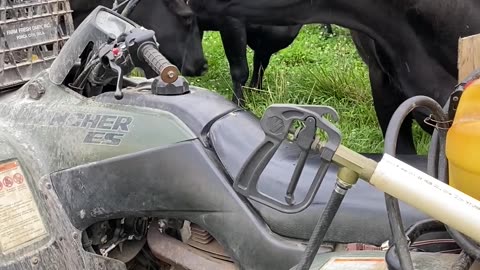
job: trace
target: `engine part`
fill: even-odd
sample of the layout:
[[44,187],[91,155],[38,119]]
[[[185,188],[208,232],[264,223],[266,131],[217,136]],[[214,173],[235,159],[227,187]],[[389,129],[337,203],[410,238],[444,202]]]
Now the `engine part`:
[[222,260],[232,262],[234,261],[230,257],[224,250],[218,242],[206,230],[195,224],[191,224],[191,236],[187,243],[189,245],[196,248],[200,251],[205,252],[209,256]]
[[161,233],[158,228],[158,224],[154,226],[150,227],[147,237],[148,245],[155,257],[173,266],[179,266],[186,270],[197,270],[202,269],[217,270],[232,270],[236,269],[234,264],[209,257],[200,255],[193,248],[174,238],[168,235]]
[[113,249],[109,254],[109,257],[112,258],[116,259],[125,263],[130,261],[134,259],[140,252],[146,243],[146,238],[142,238],[144,239],[138,240],[125,241],[120,244],[118,248]]
[[134,258],[140,251],[146,242],[145,238],[148,227],[149,218],[123,218],[114,220],[98,222],[89,227],[83,234],[82,241],[84,249],[90,251],[95,250],[103,256],[117,259],[123,262],[127,262]]

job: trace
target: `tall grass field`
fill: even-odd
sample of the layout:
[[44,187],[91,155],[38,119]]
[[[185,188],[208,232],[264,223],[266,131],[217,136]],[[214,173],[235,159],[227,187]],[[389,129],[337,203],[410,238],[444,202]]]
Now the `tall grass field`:
[[[369,81],[367,68],[358,55],[349,33],[345,28],[334,27],[334,36],[327,35],[320,25],[309,25],[303,27],[295,42],[289,47],[274,55],[266,72],[262,90],[245,88],[247,108],[260,117],[268,106],[275,103],[285,103],[327,105],[336,109],[340,116],[340,120],[337,124],[342,133],[343,144],[361,153],[379,153],[383,151],[383,138],[375,115]],[[204,51],[209,64],[209,71],[203,77],[187,78],[191,84],[215,91],[230,99],[233,92],[229,68],[220,37],[218,32],[207,32],[204,36],[203,43]],[[418,151],[423,154],[427,153],[428,144],[430,137],[415,125],[414,131]],[[252,68],[253,53],[249,48],[248,55],[250,73]]]

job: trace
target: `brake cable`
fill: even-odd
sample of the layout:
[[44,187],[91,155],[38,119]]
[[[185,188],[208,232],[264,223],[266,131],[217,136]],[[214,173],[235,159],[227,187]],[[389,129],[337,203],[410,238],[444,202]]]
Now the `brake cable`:
[[130,0],[125,0],[119,4],[118,1],[119,0],[115,0],[113,4],[112,10],[116,12],[117,12],[118,9],[126,5]]

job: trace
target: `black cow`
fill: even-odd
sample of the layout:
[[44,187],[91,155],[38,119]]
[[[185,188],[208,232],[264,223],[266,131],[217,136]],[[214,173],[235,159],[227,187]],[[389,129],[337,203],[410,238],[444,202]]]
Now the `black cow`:
[[[142,0],[133,11],[130,18],[137,23],[145,27],[155,31],[157,40],[160,45],[160,51],[170,61],[180,69],[182,74],[188,76],[201,76],[207,69],[207,62],[204,57],[201,36],[195,22],[194,15],[189,7],[183,8],[173,2],[178,0]],[[111,8],[114,0],[70,0],[73,13],[74,24],[76,28],[83,20],[96,6],[101,5]]]
[[[369,66],[371,83],[377,116],[384,132],[393,112],[399,104],[408,98],[417,95],[425,95],[433,98],[441,104],[445,103],[457,81],[457,46],[458,38],[475,34],[480,32],[480,3],[475,0],[450,1],[446,0],[397,0],[387,1],[365,0],[228,0],[190,0],[195,12],[236,16],[252,22],[284,25],[293,24],[322,23],[331,23],[355,30],[354,38],[363,58]],[[403,126],[398,143],[399,153],[410,153],[414,151],[411,130],[411,123]]]

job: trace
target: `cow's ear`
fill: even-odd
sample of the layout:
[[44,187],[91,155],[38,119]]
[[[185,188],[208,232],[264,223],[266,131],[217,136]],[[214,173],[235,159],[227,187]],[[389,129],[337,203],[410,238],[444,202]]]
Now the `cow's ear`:
[[193,16],[194,14],[190,7],[189,7],[185,1],[186,0],[164,0],[174,13],[182,17],[188,18]]

